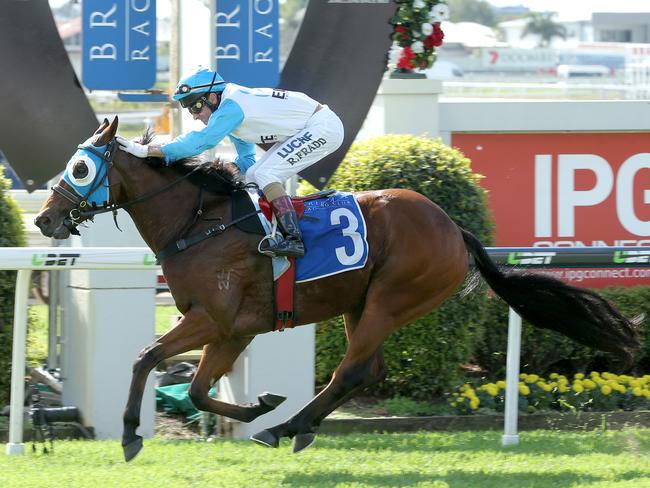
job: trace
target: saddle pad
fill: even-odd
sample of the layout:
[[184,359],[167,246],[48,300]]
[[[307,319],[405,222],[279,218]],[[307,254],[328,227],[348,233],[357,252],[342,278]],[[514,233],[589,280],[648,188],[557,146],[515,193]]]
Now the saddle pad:
[[368,245],[366,237],[366,223],[357,201],[351,193],[338,192],[329,197],[304,201],[304,215],[300,221],[300,225],[306,250],[305,256],[296,260],[296,282],[305,282],[364,267],[368,257]]

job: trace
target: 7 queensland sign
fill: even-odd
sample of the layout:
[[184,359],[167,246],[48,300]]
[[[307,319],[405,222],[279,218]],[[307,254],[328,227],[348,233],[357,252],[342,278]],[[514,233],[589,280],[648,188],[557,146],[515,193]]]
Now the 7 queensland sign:
[[155,84],[156,76],[156,0],[84,0],[82,4],[83,28],[83,51],[82,76],[84,85],[90,89],[110,90],[137,89],[149,89]]
[[[500,247],[573,248],[616,246],[622,247],[611,258],[607,269],[584,266],[558,270],[556,276],[576,284],[592,287],[611,285],[650,285],[650,269],[629,267],[628,264],[645,264],[648,259],[647,249],[638,249],[650,245],[650,133],[540,133],[536,134],[453,134],[452,141],[472,162],[472,171],[484,175],[481,185],[489,191],[489,202],[496,224],[496,245]],[[522,254],[510,259],[520,260],[520,265],[528,265],[527,259],[540,260],[542,255],[528,256]],[[553,256],[551,262],[558,263]]]
[[279,11],[278,0],[216,0],[215,22],[216,36],[215,56],[216,68],[227,81],[251,87],[261,86],[268,87],[275,87],[279,80]]

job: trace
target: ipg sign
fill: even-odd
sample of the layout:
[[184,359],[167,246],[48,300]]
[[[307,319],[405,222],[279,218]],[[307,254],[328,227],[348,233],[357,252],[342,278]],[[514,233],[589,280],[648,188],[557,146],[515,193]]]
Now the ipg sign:
[[275,87],[279,80],[279,53],[278,0],[216,0],[215,25],[216,32],[215,61],[217,70],[227,81],[251,87]]
[[83,28],[83,54],[82,75],[84,85],[90,89],[120,90],[125,89],[149,89],[155,84],[156,76],[156,0],[84,0],[82,4]]
[[[506,247],[563,247],[650,246],[650,133],[541,133],[537,134],[453,134],[452,145],[459,148],[472,162],[472,170],[484,176],[480,184],[489,191],[488,199],[496,224],[496,245]],[[643,284],[650,284],[647,278]]]

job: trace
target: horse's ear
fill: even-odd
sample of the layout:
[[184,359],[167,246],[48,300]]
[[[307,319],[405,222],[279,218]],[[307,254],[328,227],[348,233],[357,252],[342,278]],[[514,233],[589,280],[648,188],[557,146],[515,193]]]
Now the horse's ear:
[[95,131],[94,135],[96,135],[100,134],[105,130],[108,125],[109,127],[109,122],[107,118],[104,118],[103,122],[100,124],[99,128]]
[[98,134],[93,143],[95,146],[100,147],[105,145],[109,143],[115,136],[117,132],[118,124],[118,117],[116,116],[113,121],[110,125],[106,118],[102,125],[103,129],[102,129],[101,133]]
[[117,132],[119,123],[117,114],[113,120],[109,127],[107,132],[108,132],[110,136],[110,140],[114,138]]

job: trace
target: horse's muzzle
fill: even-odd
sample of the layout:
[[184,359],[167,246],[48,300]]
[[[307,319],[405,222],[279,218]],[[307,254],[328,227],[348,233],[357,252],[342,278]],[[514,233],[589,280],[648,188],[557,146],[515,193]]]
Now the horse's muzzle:
[[34,223],[45,237],[51,237],[57,239],[67,239],[71,234],[80,235],[75,225],[70,218],[66,217],[58,224],[44,212],[43,212],[34,219]]

